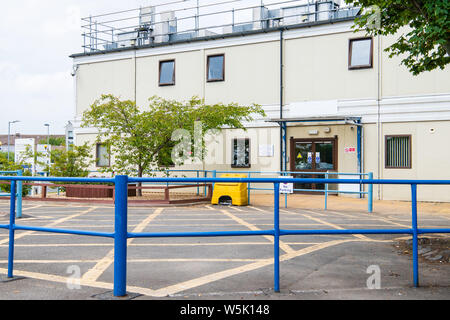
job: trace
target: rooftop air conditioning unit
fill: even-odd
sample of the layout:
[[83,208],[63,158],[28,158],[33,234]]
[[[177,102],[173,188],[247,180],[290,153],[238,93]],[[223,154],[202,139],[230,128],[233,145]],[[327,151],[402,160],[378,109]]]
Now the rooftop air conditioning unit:
[[164,42],[168,42],[170,38],[170,34],[173,34],[177,32],[177,22],[174,11],[163,13],[160,14],[160,21],[155,22],[153,31],[154,37],[154,41],[159,43]]
[[140,12],[139,16],[140,26],[149,25],[151,25],[154,19],[155,10],[153,6],[148,6],[150,7],[144,7],[140,8]]

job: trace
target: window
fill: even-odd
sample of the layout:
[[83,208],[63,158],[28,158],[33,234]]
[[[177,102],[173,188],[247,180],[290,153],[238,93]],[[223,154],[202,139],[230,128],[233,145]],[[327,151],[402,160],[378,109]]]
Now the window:
[[110,157],[108,148],[106,145],[98,143],[96,146],[96,166],[99,167],[106,167],[110,166]]
[[225,55],[221,54],[220,55],[216,55],[208,56],[207,59],[207,81],[209,82],[220,81],[224,81],[224,56]]
[[250,140],[247,138],[243,139],[233,139],[232,152],[232,167],[240,167],[249,168],[250,166]]
[[385,155],[385,168],[411,168],[411,135],[398,135],[396,136],[385,136],[385,146],[386,150]]
[[160,61],[159,64],[159,86],[165,86],[174,85],[175,83],[175,60],[169,60],[165,61]]
[[373,62],[373,42],[372,38],[360,38],[356,39],[350,39],[349,44],[349,55],[348,68],[353,69],[372,68]]

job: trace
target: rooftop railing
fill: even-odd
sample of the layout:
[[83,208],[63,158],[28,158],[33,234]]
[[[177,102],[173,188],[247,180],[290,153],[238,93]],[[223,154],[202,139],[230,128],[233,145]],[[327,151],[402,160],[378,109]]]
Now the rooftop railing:
[[332,0],[287,0],[283,1],[275,0],[258,1],[242,0],[229,0],[210,2],[195,0],[175,1],[163,4],[86,17],[82,19],[83,52],[90,53],[144,46],[151,46],[156,44],[190,40],[236,33],[241,33],[291,26],[301,24],[328,21],[351,18],[358,14],[360,8],[339,6],[340,1]]

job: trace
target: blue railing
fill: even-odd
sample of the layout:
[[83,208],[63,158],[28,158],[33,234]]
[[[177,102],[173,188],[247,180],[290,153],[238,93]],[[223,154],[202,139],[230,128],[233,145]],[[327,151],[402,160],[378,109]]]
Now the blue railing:
[[[385,180],[363,179],[307,179],[285,178],[133,178],[126,176],[120,175],[113,178],[70,178],[24,177],[16,176],[0,177],[0,180],[11,180],[10,215],[9,225],[0,225],[0,228],[9,229],[8,277],[13,278],[14,244],[14,231],[23,230],[105,237],[114,238],[114,296],[126,296],[127,271],[127,239],[134,238],[175,237],[216,237],[239,236],[257,236],[266,235],[274,237],[274,292],[280,292],[280,262],[279,245],[280,237],[287,235],[338,235],[365,234],[411,234],[413,242],[413,283],[415,287],[419,287],[418,262],[418,235],[429,233],[450,233],[450,228],[418,228],[417,217],[417,185],[450,185],[450,180]],[[172,232],[156,233],[142,232],[136,233],[127,231],[128,201],[127,192],[129,183],[140,183],[138,182],[190,183],[210,183],[225,182],[244,183],[271,183],[274,187],[274,214],[273,229],[253,231],[248,230],[236,231],[188,232]],[[279,213],[280,183],[329,183],[366,184],[370,185],[379,184],[411,185],[411,205],[412,211],[411,228],[395,229],[343,229],[292,230],[280,229]],[[115,228],[113,233],[50,228],[19,225],[15,223],[15,199],[17,183],[26,180],[54,182],[115,183]]]
[[[17,200],[16,208],[17,206],[16,213],[16,217],[21,219],[22,215],[22,193],[23,183],[22,181],[18,181],[17,186],[16,195],[16,202]],[[20,170],[16,170],[18,171],[0,171],[0,175],[10,174],[14,174],[17,176],[22,176],[24,171]],[[0,197],[10,197],[11,195],[11,190],[9,193],[0,191]]]
[[[255,175],[275,175],[280,176],[311,175],[315,176],[320,175],[327,179],[331,176],[357,176],[361,178],[373,179],[373,172],[363,173],[351,173],[323,171],[317,172],[282,171],[243,171],[239,170],[231,171],[206,170],[198,169],[167,169],[165,170],[154,170],[150,173],[159,173],[165,175],[166,177],[170,177],[171,173],[180,174],[195,174],[197,178],[206,178],[210,177],[215,178],[221,174],[235,173],[244,174],[249,178],[255,177]],[[360,183],[360,191],[336,190],[329,189],[329,185],[327,182],[324,189],[304,189],[294,188],[293,192],[307,192],[324,193],[324,210],[327,210],[328,206],[328,194],[357,194],[361,197],[366,196],[367,200],[367,209],[370,214],[373,210],[373,190],[372,185],[369,185],[367,191],[363,191]],[[248,196],[248,204],[251,204],[251,191],[254,190],[271,191],[274,189],[269,188],[253,187],[250,182],[247,184]],[[287,208],[288,195],[284,193],[284,200],[285,208]],[[197,195],[200,195],[200,183],[197,183]],[[159,184],[165,184],[169,187],[169,182],[159,182]],[[206,186],[204,189],[204,194],[206,197],[207,191]],[[90,171],[90,173],[100,173],[100,171]],[[187,184],[181,182],[176,184]]]

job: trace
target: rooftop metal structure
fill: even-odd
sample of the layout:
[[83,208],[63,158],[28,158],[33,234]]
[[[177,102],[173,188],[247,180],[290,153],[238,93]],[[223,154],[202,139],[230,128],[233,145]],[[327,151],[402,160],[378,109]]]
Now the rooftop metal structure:
[[216,37],[262,31],[300,25],[354,18],[359,12],[359,8],[346,6],[340,8],[341,0],[186,0],[177,0],[167,3],[82,18],[83,54],[87,54],[163,44],[184,41],[191,41],[211,37]]

